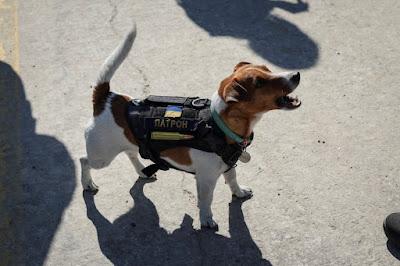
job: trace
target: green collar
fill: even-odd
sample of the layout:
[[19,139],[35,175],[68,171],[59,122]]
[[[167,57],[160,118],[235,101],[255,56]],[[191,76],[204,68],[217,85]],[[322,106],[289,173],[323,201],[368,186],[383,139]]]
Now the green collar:
[[218,111],[212,110],[212,112],[211,113],[214,120],[218,127],[223,131],[225,135],[236,142],[242,146],[246,147],[247,146],[251,143],[253,137],[253,133],[250,137],[246,138],[244,138],[240,136],[231,130],[225,123],[217,112]]

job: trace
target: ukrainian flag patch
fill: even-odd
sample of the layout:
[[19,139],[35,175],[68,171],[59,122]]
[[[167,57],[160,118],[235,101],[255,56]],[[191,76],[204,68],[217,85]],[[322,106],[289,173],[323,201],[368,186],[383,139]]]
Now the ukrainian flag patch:
[[168,106],[166,109],[164,117],[168,117],[173,118],[181,117],[182,113],[182,107],[178,106]]

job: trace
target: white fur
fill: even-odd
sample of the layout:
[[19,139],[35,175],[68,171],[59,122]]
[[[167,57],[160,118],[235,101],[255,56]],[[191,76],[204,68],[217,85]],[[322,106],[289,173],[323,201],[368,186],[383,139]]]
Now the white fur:
[[[128,156],[140,177],[147,177],[141,172],[144,167],[138,158],[138,147],[130,142],[125,136],[122,128],[117,125],[111,111],[111,103],[112,99],[116,94],[112,93],[109,97],[102,113],[91,120],[85,132],[87,157],[81,158],[82,174],[81,180],[83,188],[87,190],[97,191],[99,187],[93,182],[90,172],[90,168],[99,169],[108,166],[115,157],[121,152],[125,152]],[[194,172],[197,185],[198,199],[198,203],[201,225],[212,228],[217,228],[217,224],[213,219],[211,208],[213,193],[218,177],[229,168],[218,155],[190,148],[189,153],[192,165],[181,165],[167,158],[163,158],[174,166],[185,171]],[[127,55],[133,43],[136,32],[135,27],[108,58],[101,69],[97,84],[110,81],[115,71]],[[239,186],[237,182],[235,169],[232,169],[224,174],[226,181],[229,185],[233,194],[239,197],[246,197],[252,194],[251,190],[247,187]],[[226,108],[226,104],[216,92],[212,98],[212,108],[214,108],[219,112]]]
[[249,127],[250,127],[249,131],[252,132],[253,132],[253,130],[255,126],[260,120],[263,117],[261,116],[265,113],[259,113],[257,114],[256,114],[255,118],[252,120]]
[[297,86],[299,84],[294,84],[291,80],[292,77],[298,73],[299,72],[289,72],[271,73],[267,72],[262,70],[258,68],[252,67],[250,67],[246,69],[249,70],[253,70],[266,74],[268,73],[268,75],[284,79],[292,90],[294,90]]
[[215,110],[219,115],[225,108],[226,110],[227,105],[218,93],[219,92],[215,92],[212,96],[211,101],[211,110]]
[[294,84],[291,80],[291,78],[297,74],[299,72],[280,72],[282,73],[271,74],[274,76],[282,78],[286,81],[290,89],[293,91],[295,90],[298,84]]
[[116,124],[111,110],[111,102],[115,94],[111,94],[107,101],[105,109],[100,115],[93,118],[85,132],[85,136],[87,145],[87,154],[92,168],[102,168],[109,165],[114,158],[123,150],[131,150],[134,145],[127,140],[124,136],[123,129]]
[[[117,155],[123,151],[129,152],[128,156],[132,161],[131,157],[137,155],[138,151],[138,147],[129,142],[123,133],[123,129],[116,124],[111,111],[111,101],[115,94],[111,94],[108,99],[104,110],[101,114],[91,119],[85,131],[86,148],[87,156],[81,159],[82,169],[82,176],[81,181],[84,189],[93,190],[98,190],[98,186],[94,183],[90,174],[90,169],[100,169],[108,166]],[[145,166],[132,162],[141,176],[145,176],[140,172]]]
[[106,82],[109,82],[117,69],[121,64],[127,56],[129,52],[136,37],[136,24],[134,24],[133,27],[122,42],[118,45],[105,61],[102,66],[98,77],[96,83],[96,85]]

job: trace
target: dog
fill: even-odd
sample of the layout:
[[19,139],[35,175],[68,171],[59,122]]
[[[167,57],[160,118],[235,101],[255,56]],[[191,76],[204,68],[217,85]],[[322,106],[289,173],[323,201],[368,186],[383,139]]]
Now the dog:
[[[138,144],[128,124],[126,117],[126,107],[132,99],[130,96],[118,94],[110,91],[110,81],[114,73],[127,56],[136,37],[136,26],[134,26],[121,43],[106,60],[102,66],[93,90],[93,116],[85,132],[86,148],[87,155],[80,159],[82,172],[81,181],[84,190],[98,192],[98,186],[94,183],[90,173],[90,169],[100,169],[108,166],[117,155],[123,152],[128,156],[140,178],[154,178],[155,176],[147,176],[141,171],[146,167],[138,160],[139,151]],[[247,137],[251,135],[256,124],[266,112],[277,109],[293,110],[299,107],[301,103],[299,98],[288,95],[295,90],[300,81],[300,72],[273,73],[264,65],[257,65],[246,62],[240,62],[234,68],[232,73],[221,81],[219,88],[211,98],[211,109],[216,111],[230,130],[240,136]],[[214,191],[218,177],[222,174],[230,188],[233,195],[239,198],[252,197],[252,191],[248,186],[238,185],[235,168],[227,166],[218,154],[187,147],[176,147],[161,152],[161,158],[178,169],[195,173],[197,188],[199,214],[201,226],[218,230],[218,224],[214,221],[211,207]],[[234,141],[226,136],[227,143]]]

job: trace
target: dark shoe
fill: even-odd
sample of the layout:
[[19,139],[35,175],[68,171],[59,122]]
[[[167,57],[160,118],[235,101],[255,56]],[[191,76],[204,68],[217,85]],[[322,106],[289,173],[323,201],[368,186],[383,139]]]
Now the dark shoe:
[[400,247],[400,213],[393,213],[386,217],[386,218],[383,224],[384,231],[389,241],[390,241],[398,247]]

